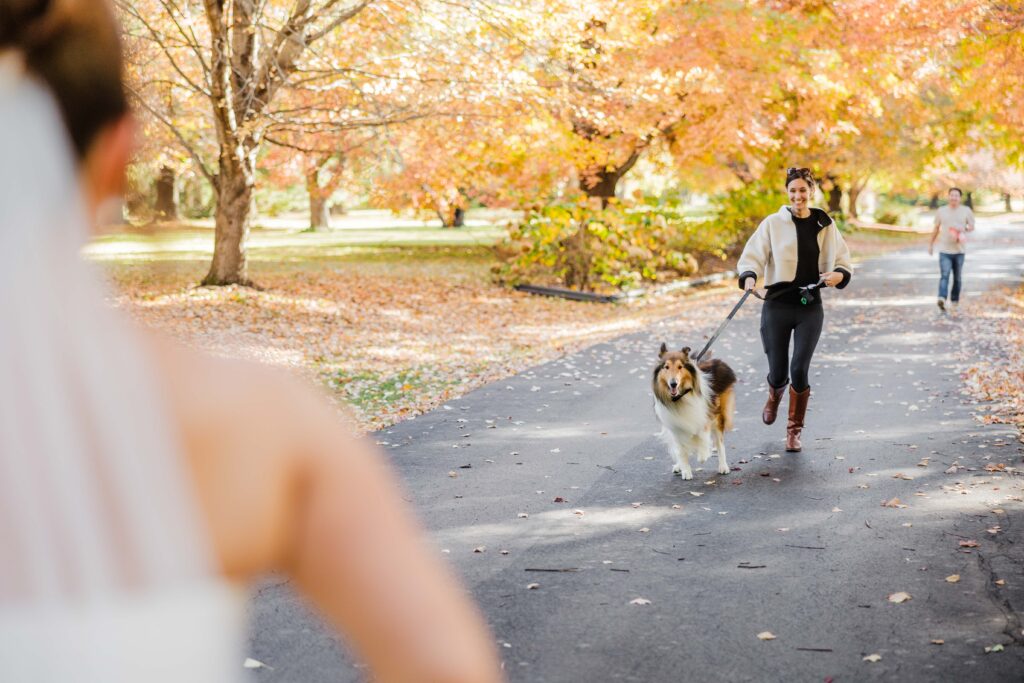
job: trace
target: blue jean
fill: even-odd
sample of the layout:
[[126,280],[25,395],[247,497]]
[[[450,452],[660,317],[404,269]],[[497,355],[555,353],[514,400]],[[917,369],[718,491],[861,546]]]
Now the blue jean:
[[940,276],[938,297],[943,300],[947,298],[948,285],[951,272],[952,272],[953,280],[952,290],[950,298],[951,302],[958,302],[960,297],[962,278],[962,271],[965,255],[964,253],[951,254],[951,253],[940,252],[939,256],[940,260]]

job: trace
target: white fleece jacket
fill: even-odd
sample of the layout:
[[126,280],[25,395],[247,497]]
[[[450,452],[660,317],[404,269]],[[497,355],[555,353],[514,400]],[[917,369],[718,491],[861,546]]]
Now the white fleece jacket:
[[[766,286],[794,281],[796,274],[798,257],[797,230],[788,206],[783,206],[778,212],[765,218],[748,241],[738,261],[737,273],[752,273],[763,278]],[[850,251],[833,220],[830,225],[816,233],[819,249],[819,273],[843,270],[852,276],[853,268],[850,262]],[[846,277],[843,284],[850,279]]]

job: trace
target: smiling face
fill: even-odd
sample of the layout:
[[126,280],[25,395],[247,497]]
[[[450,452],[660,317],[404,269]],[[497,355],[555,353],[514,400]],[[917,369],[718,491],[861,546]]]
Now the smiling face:
[[951,189],[948,193],[948,203],[950,208],[955,209],[960,205],[961,201],[961,193],[959,189]]
[[803,178],[795,178],[787,184],[787,191],[791,207],[796,212],[801,213],[808,208],[813,194],[813,187],[808,181]]

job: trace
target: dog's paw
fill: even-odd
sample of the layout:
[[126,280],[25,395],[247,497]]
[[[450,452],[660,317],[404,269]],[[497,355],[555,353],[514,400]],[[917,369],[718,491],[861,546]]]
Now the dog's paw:
[[727,465],[719,465],[718,469],[718,473],[722,475],[726,475],[730,473],[730,467]]
[[691,480],[693,479],[693,475],[692,471],[686,471],[681,473],[681,476],[683,480]]
[[681,474],[682,470],[680,466],[679,465],[675,465],[672,469],[671,473],[674,475],[678,475]]

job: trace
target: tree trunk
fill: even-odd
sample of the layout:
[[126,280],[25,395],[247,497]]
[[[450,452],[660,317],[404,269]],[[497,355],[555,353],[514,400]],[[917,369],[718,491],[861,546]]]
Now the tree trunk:
[[314,166],[306,170],[306,186],[310,203],[310,228],[314,230],[329,230],[331,225],[329,206],[329,196],[330,192],[321,187],[319,181],[319,166]]
[[218,199],[215,216],[215,248],[210,270],[201,283],[205,286],[219,286],[235,284],[249,286],[253,284],[248,277],[245,244],[250,230],[254,188],[254,173],[247,173],[238,163],[227,163],[222,159],[217,190]]
[[930,209],[935,210],[939,208],[939,193],[933,193],[930,198],[929,207]]
[[968,192],[965,199],[964,204],[969,208],[973,209],[973,192]]
[[445,203],[436,210],[437,215],[441,221],[443,228],[455,228],[464,227],[465,223],[465,211],[462,207]]
[[615,197],[617,184],[625,172],[617,169],[611,171],[603,168],[598,170],[592,168],[591,172],[582,176],[579,184],[580,188],[588,197],[600,199],[602,209],[607,207],[609,201]]
[[312,195],[310,197],[310,228],[314,230],[329,230],[331,226],[330,206],[327,200],[323,198]]
[[1011,199],[1011,195],[1008,193],[1004,193],[1003,195],[1005,211],[1009,213],[1013,211]]
[[850,186],[847,196],[848,206],[848,212],[850,217],[855,219],[859,217],[857,204],[861,190],[856,184]]
[[154,208],[157,218],[164,220],[175,220],[179,217],[178,204],[178,195],[175,169],[167,166],[163,166],[155,183],[156,200]]
[[830,188],[828,191],[828,208],[830,214],[836,214],[841,213],[842,190],[837,180],[832,179]]

